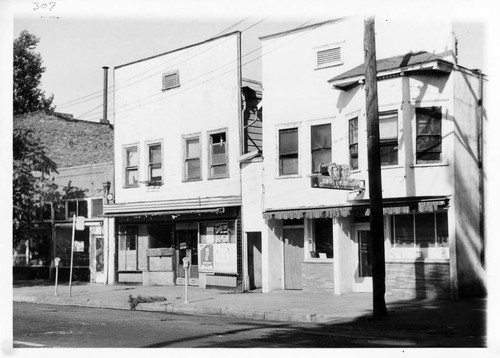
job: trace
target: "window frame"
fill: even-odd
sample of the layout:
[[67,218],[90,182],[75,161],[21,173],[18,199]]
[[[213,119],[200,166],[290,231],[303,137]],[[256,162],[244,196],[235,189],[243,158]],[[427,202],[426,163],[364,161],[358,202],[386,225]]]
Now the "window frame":
[[[348,142],[349,164],[352,170],[359,170],[359,117],[357,116],[353,117],[348,120]],[[354,123],[355,120],[356,126],[356,142],[354,142],[352,137],[351,134],[351,123]],[[356,167],[353,166],[353,158],[357,159],[356,160]],[[353,148],[355,148],[355,153],[353,153]]]
[[[147,167],[147,171],[148,183],[158,183],[163,184],[164,180],[163,160],[164,156],[164,151],[162,140],[156,141],[150,141],[145,144],[146,147],[147,159],[146,163]],[[160,161],[152,163],[151,160],[151,147],[155,146],[160,146]],[[152,169],[160,169],[161,176],[160,180],[152,180]],[[156,168],[152,168],[155,166],[160,166]]]
[[[301,165],[300,154],[301,154],[300,147],[300,125],[295,123],[296,124],[291,124],[283,126],[277,128],[276,136],[277,166],[277,178],[286,178],[301,177],[300,163]],[[292,154],[288,153],[282,155],[280,151],[280,133],[286,131],[291,131],[296,129],[297,135],[297,148],[296,152],[297,160],[297,172],[289,174],[282,174],[282,156],[289,156]]]
[[[131,144],[123,146],[122,155],[123,168],[122,173],[122,180],[123,188],[134,188],[139,187],[140,175],[140,149],[138,143],[133,143],[135,144]],[[137,155],[137,165],[133,166],[127,166],[128,151],[135,148]],[[133,170],[137,171],[137,183],[127,183],[128,172]]]
[[[223,128],[221,129],[208,131],[207,134],[208,156],[208,179],[217,179],[226,178],[230,177],[229,168],[229,158],[228,151],[229,147],[228,142],[228,128]],[[218,135],[223,133],[225,137],[225,163],[221,164],[213,164],[213,154],[212,149],[214,145],[212,141],[214,135]],[[222,166],[225,165],[227,171],[223,174],[212,174],[212,168],[218,166]]]
[[[104,198],[100,197],[102,198],[93,198],[89,200],[90,202],[90,214],[89,216],[91,219],[100,218],[103,216]],[[101,211],[100,215],[96,215],[94,212],[94,203],[99,202],[97,201],[101,201],[102,202]]]
[[[179,70],[174,70],[172,71],[166,72],[162,74],[162,91],[168,91],[168,90],[180,87],[180,77]],[[176,77],[176,82],[175,84],[170,86],[166,86],[166,82],[165,78],[169,76],[173,76],[174,74]]]
[[[182,136],[183,160],[183,171],[182,169],[183,177],[183,182],[188,182],[199,181],[203,180],[202,163],[203,162],[202,157],[203,156],[202,149],[202,138],[201,133],[195,133],[191,134]],[[200,173],[199,178],[188,178],[188,169],[187,162],[195,159],[199,159],[199,167]],[[188,150],[187,142],[194,139],[198,139],[199,153],[199,157],[187,157],[187,148]]]
[[[396,115],[396,137],[393,137],[386,139],[379,138],[380,154],[381,167],[386,167],[395,166],[399,165],[399,151],[400,153],[399,146],[399,111],[397,109],[389,110],[379,111],[378,115],[379,117],[379,133],[380,131],[380,116],[391,116]],[[384,164],[382,161],[382,147],[389,147],[394,145],[397,149],[396,156],[396,161]]]
[[[443,248],[441,247],[449,248],[450,244],[449,241],[449,231],[448,233],[447,240],[445,245],[440,245],[439,241],[438,232],[438,223],[437,214],[445,214],[448,223],[448,213],[445,209],[433,212],[429,213],[414,213],[399,215],[391,215],[390,224],[390,238],[391,248],[400,249],[409,249],[420,250],[424,248]],[[434,245],[432,246],[422,247],[418,241],[417,234],[416,216],[421,215],[430,215],[433,214],[434,234]],[[412,246],[397,246],[396,242],[396,222],[395,218],[404,215],[406,216],[411,215],[412,221],[413,242]]]
[[[69,199],[65,200],[65,219],[68,220],[72,220],[73,216],[70,216],[69,203],[75,203],[76,205],[76,212],[75,216],[82,216],[86,218],[91,218],[91,206],[89,209],[89,202],[90,201],[85,198],[80,198],[76,199]],[[87,207],[86,210],[87,212],[85,216],[84,215],[80,215],[79,202],[85,202]]]
[[[310,125],[310,140],[311,162],[311,173],[315,174],[319,172],[319,168],[314,168],[314,154],[315,152],[319,152],[327,150],[329,150],[330,155],[330,159],[328,164],[332,162],[333,154],[333,142],[332,123],[328,122],[324,122],[326,123],[319,123]],[[330,135],[329,136],[329,147],[323,147],[314,149],[313,146],[313,128],[321,127],[325,127],[323,126],[329,126]]]
[[[441,106],[431,106],[427,107],[416,107],[415,110],[415,164],[419,165],[432,164],[438,164],[443,162],[443,112]],[[419,110],[424,111],[439,111],[439,134],[419,134]],[[422,137],[439,137],[439,159],[419,159],[419,154],[426,153],[426,151],[419,151],[418,139]],[[428,117],[428,118],[432,118],[432,115]]]

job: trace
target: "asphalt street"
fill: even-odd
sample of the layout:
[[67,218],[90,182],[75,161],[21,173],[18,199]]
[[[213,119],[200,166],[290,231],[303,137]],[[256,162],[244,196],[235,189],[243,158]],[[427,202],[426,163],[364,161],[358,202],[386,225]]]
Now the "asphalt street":
[[301,347],[343,347],[352,346],[351,338],[323,335],[318,331],[319,325],[272,322],[249,321],[227,317],[178,315],[159,312],[143,312],[63,306],[57,306],[21,303],[14,303],[14,323],[13,328],[14,348],[52,348],[56,347],[65,348],[89,347],[100,348],[128,348],[132,347],[153,348],[169,347],[174,348],[242,348],[259,347],[263,348],[276,347],[286,348]]

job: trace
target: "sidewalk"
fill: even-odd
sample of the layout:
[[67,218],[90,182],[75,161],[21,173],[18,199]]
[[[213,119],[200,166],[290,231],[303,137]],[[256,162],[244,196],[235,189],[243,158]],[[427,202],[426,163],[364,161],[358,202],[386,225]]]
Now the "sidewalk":
[[20,281],[13,284],[13,301],[130,310],[129,297],[164,297],[167,301],[150,303],[141,303],[137,305],[136,310],[202,315],[222,315],[247,319],[327,324],[343,331],[362,330],[364,334],[397,338],[419,335],[442,342],[447,337],[451,343],[456,342],[465,346],[484,346],[486,330],[486,299],[462,300],[405,300],[387,297],[388,317],[381,320],[372,320],[372,295],[368,293],[354,293],[337,296],[330,294],[310,294],[299,291],[274,291],[270,293],[253,292],[239,293],[188,287],[188,303],[185,303],[184,286],[101,285],[103,284],[77,283],[72,286],[72,296],[68,297],[69,289],[67,283],[59,285],[57,297],[53,285],[46,281]]

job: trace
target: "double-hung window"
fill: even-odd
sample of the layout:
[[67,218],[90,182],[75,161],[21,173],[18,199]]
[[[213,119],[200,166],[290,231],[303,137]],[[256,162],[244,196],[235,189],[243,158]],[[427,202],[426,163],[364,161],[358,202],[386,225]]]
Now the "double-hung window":
[[416,108],[416,119],[417,123],[416,134],[416,164],[437,162],[441,161],[442,143],[442,116],[441,107],[430,107],[426,108]]
[[148,162],[148,178],[150,182],[162,182],[162,149],[161,144],[157,143],[155,144],[148,145],[148,157],[149,155]]
[[279,130],[279,175],[282,176],[293,175],[298,174],[298,128],[291,128]]
[[324,163],[327,164],[331,163],[332,157],[331,124],[325,124],[319,125],[311,126],[311,145],[312,167],[312,172],[315,173],[319,172],[319,166]]
[[210,162],[209,165],[209,172],[210,178],[220,178],[227,177],[229,174],[228,170],[227,141],[227,134],[225,131],[214,133],[209,135],[209,146],[210,144],[209,157]]
[[138,181],[139,173],[138,165],[139,161],[138,156],[138,146],[133,146],[131,147],[125,148],[124,153],[125,159],[124,157],[125,166],[124,177],[124,181],[125,187],[133,187],[138,185]]
[[201,157],[200,136],[193,136],[184,138],[184,181],[201,180]]
[[349,164],[353,170],[359,169],[358,156],[358,117],[349,120]]
[[398,165],[398,111],[389,111],[380,113],[379,114],[379,122],[380,144],[380,158],[382,166],[393,165]]

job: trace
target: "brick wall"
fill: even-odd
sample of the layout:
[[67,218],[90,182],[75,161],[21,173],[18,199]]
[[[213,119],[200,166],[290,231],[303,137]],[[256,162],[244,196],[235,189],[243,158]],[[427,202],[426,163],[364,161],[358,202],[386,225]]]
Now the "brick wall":
[[113,162],[113,127],[107,124],[58,117],[40,112],[35,112],[14,117],[13,128],[31,129],[35,136],[39,138],[42,144],[46,147],[48,156],[56,163],[59,168],[95,163]]
[[334,293],[334,279],[333,270],[334,270],[332,262],[302,262],[302,282],[303,292],[312,293]]
[[418,261],[399,262],[391,261],[386,263],[386,290],[387,294],[407,298],[435,298],[450,299],[450,277],[449,262],[426,262]]

